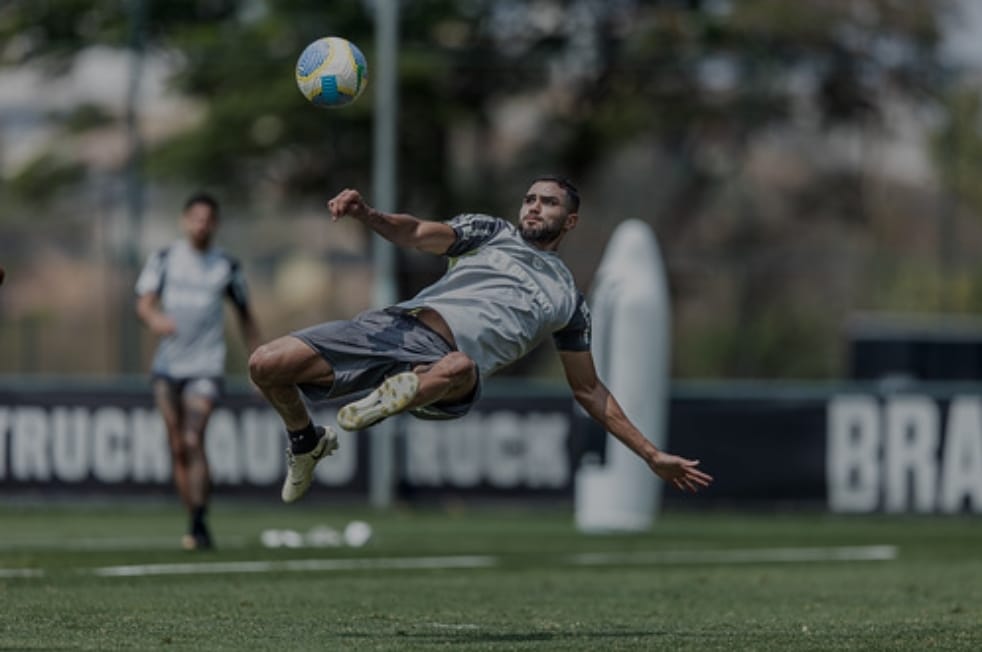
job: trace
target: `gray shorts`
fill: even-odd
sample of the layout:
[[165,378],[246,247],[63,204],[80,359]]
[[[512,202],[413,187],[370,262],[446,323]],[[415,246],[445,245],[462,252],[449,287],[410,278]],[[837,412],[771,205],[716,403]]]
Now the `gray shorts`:
[[[411,369],[419,365],[433,364],[454,350],[439,334],[405,311],[390,308],[383,310],[368,310],[350,320],[326,322],[291,333],[319,353],[333,367],[335,380],[331,386],[307,384],[297,385],[306,397],[313,401],[320,401],[373,390],[388,377]],[[450,403],[436,403],[409,411],[418,417],[432,419],[452,419],[465,415],[480,395],[480,379],[474,392],[468,398]]]

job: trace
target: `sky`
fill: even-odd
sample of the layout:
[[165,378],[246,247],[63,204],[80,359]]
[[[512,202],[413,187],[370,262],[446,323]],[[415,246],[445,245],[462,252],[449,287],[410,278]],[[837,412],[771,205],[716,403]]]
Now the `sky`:
[[958,15],[947,22],[944,26],[946,32],[942,49],[952,65],[977,69],[982,68],[982,3],[977,0],[961,0]]

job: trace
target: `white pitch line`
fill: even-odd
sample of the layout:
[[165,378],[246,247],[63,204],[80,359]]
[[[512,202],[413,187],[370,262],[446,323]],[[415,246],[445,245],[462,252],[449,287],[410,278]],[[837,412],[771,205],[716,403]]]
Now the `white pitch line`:
[[291,571],[401,570],[424,570],[486,568],[498,564],[497,556],[446,556],[438,557],[356,559],[318,559],[274,561],[213,562],[111,566],[92,569],[87,572],[104,577],[124,577],[166,575],[247,573],[261,573]]
[[38,569],[27,568],[23,569],[0,569],[0,578],[29,578],[42,577],[46,574],[43,569]]
[[[500,557],[491,555],[451,556],[352,559],[320,559],[265,561],[209,562],[162,564],[124,565],[75,569],[78,573],[103,577],[120,577],[287,572],[472,569],[493,567],[500,563]],[[877,561],[890,561],[898,558],[899,548],[893,545],[860,546],[656,551],[583,553],[565,557],[565,563],[576,566],[649,565],[744,564]],[[0,578],[33,578],[46,576],[45,570],[38,568],[0,568]]]
[[644,551],[640,552],[588,553],[573,555],[568,558],[569,563],[580,566],[627,565],[730,564],[865,561],[887,561],[897,559],[898,547],[891,545],[873,545],[869,546],[778,548],[711,550]]

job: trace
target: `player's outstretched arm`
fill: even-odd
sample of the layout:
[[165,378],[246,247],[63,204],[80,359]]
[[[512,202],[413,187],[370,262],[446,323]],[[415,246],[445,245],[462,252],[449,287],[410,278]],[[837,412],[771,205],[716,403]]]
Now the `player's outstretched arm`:
[[412,248],[439,255],[443,255],[456,240],[456,234],[450,226],[441,222],[424,221],[406,213],[385,213],[374,208],[365,202],[359,191],[346,188],[328,202],[328,207],[334,221],[344,217],[348,217],[359,220],[383,237],[401,247]]
[[590,351],[559,351],[567,380],[577,401],[596,421],[645,461],[655,474],[681,490],[694,492],[711,484],[713,477],[698,468],[699,461],[685,458],[660,450],[637,429],[624,413],[616,399],[599,379]]

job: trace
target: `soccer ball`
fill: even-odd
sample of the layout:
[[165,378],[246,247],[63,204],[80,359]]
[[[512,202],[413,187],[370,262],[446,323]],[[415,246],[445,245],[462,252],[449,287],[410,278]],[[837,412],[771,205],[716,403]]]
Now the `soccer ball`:
[[340,107],[349,104],[359,96],[366,86],[368,73],[366,59],[358,47],[344,38],[330,36],[321,38],[309,44],[302,52],[297,62],[295,76],[298,87],[303,95],[317,107]]

